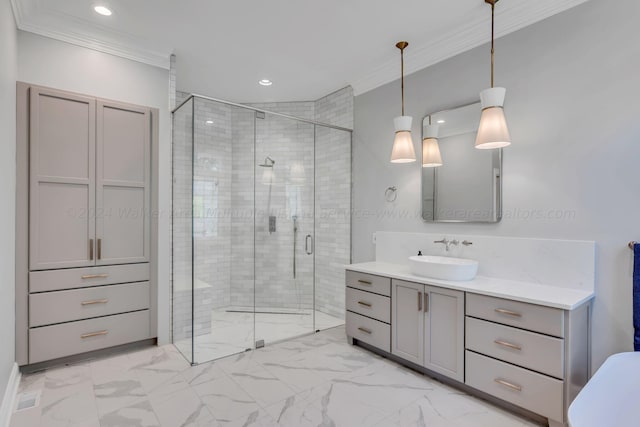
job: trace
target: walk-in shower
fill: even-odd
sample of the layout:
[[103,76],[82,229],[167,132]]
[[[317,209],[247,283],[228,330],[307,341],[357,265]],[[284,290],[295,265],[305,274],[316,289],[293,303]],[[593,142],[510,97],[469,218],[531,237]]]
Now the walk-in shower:
[[346,93],[337,92],[331,102],[271,104],[263,106],[247,106],[195,95],[189,95],[173,113],[173,218],[172,223],[173,341],[191,363],[200,363],[293,337],[344,324],[344,286],[343,265],[350,262],[351,123],[345,127],[321,123],[349,113],[343,102],[352,94]]

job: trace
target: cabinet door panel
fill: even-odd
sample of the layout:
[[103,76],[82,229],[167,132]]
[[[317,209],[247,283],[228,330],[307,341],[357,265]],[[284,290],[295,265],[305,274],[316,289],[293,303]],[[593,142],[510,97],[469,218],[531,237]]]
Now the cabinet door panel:
[[95,203],[95,100],[48,89],[30,88],[30,161],[30,222],[29,226],[30,252],[29,261],[31,270],[90,266],[96,264],[92,257],[93,248],[90,243],[95,239],[94,207]]
[[417,364],[422,364],[423,360],[423,331],[424,324],[423,320],[422,303],[424,285],[415,283],[393,280],[392,283],[392,353],[404,359]]
[[97,138],[97,201],[96,236],[99,241],[97,265],[101,265],[145,262],[149,261],[150,204],[150,111],[146,109],[113,103],[98,102]]
[[426,286],[425,291],[428,295],[428,301],[425,301],[425,311],[424,322],[425,326],[424,355],[424,366],[429,369],[460,381],[464,382],[464,292],[450,290],[436,287]]

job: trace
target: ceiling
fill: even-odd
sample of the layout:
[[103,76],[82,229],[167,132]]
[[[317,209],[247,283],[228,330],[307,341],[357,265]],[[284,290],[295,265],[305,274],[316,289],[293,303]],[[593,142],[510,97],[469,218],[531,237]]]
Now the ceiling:
[[[394,44],[401,39],[411,43],[405,52],[405,73],[409,74],[484,43],[490,40],[490,7],[481,0],[240,0],[11,0],[20,29],[168,69],[170,53],[176,53],[177,86],[181,90],[241,102],[314,100],[345,86],[352,85],[357,95],[399,78],[399,54]],[[499,37],[582,3],[588,0],[504,0],[496,5],[496,32]],[[104,17],[94,13],[93,5],[107,5],[113,12],[112,16]],[[273,85],[268,87],[258,86],[258,79],[272,79]]]

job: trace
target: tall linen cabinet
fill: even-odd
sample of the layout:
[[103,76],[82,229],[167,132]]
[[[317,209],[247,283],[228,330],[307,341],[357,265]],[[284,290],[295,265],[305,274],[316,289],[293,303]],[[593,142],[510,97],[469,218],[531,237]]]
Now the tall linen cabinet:
[[18,103],[16,250],[16,357],[20,365],[30,365],[107,348],[156,338],[156,281],[153,274],[156,255],[151,246],[156,225],[152,212],[157,199],[152,184],[152,158],[157,139],[158,113],[155,109],[96,98],[18,82]]

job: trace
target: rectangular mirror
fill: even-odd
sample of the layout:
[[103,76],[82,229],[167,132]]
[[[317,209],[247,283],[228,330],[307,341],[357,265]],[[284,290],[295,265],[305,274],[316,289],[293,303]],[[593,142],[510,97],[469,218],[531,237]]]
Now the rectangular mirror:
[[[502,149],[479,150],[474,147],[476,135],[481,115],[481,103],[476,103],[428,115],[423,120],[422,214],[425,221],[434,222],[477,222],[494,223],[500,221],[502,214]],[[437,145],[427,138],[437,136]],[[441,163],[441,166],[424,166],[427,164],[436,165]],[[440,147],[438,159],[436,147]]]

